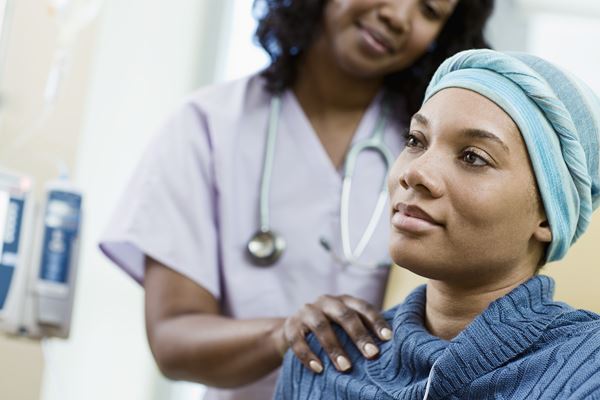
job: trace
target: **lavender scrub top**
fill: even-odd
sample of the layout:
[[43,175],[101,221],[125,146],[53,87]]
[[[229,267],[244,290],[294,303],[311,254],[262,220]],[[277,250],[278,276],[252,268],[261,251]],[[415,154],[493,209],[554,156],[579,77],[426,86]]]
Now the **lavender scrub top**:
[[[287,248],[276,264],[267,268],[258,268],[249,263],[245,255],[247,241],[259,226],[259,193],[271,96],[265,90],[262,78],[255,76],[202,89],[191,96],[168,119],[151,142],[120,199],[100,243],[101,250],[137,282],[143,284],[145,255],[150,256],[204,287],[218,299],[225,315],[241,319],[287,316],[322,294],[348,294],[362,298],[377,306],[381,305],[388,269],[369,270],[354,266],[342,266],[320,243],[320,238],[325,237],[337,253],[341,255],[340,222],[341,172],[335,168],[291,90],[283,93],[282,104],[270,190],[270,219],[272,228],[285,238]],[[353,179],[350,207],[350,236],[352,245],[356,247],[373,211],[384,173],[384,163],[377,153],[362,152]],[[238,389],[208,389],[205,399],[267,399],[272,397],[278,371],[257,382]],[[388,261],[388,214],[384,211],[373,237],[359,261],[365,263]],[[399,154],[404,144],[401,128],[400,107],[392,107],[392,117],[384,133],[384,139],[394,155]],[[382,98],[379,94],[365,113],[354,135],[353,142],[370,136],[378,119]]]

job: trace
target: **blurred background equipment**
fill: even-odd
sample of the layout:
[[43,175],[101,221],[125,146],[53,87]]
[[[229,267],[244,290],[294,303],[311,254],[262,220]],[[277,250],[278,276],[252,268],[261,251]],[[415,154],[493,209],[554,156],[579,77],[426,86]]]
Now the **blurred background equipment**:
[[[35,158],[50,162],[57,167],[62,179],[34,187],[34,182],[43,183],[46,179],[30,175],[36,172],[15,172],[0,168],[0,266],[0,332],[40,339],[44,337],[56,337],[65,338],[69,336],[76,278],[81,219],[81,192],[66,180],[68,167],[58,154],[38,150]],[[63,80],[69,72],[71,59],[79,34],[98,14],[102,0],[47,0],[47,17],[56,24],[56,43],[50,65],[47,70],[41,107],[25,127],[3,143],[0,156],[8,160],[26,149],[27,144],[38,136],[47,133],[47,123],[53,112]],[[9,33],[7,23],[10,9],[8,0],[0,2],[0,57]],[[6,95],[9,105],[12,98]]]
[[37,339],[45,337],[56,337],[65,338],[69,335],[75,288],[81,221],[82,196],[80,192],[66,181],[52,182],[46,185],[44,192],[44,204],[40,207],[36,205],[33,193],[33,181],[30,177],[0,170],[0,233],[4,233],[0,248],[0,332]]

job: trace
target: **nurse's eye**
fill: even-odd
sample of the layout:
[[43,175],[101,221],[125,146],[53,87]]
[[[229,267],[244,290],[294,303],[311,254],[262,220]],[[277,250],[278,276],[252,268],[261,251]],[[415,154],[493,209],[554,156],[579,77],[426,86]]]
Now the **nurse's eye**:
[[489,166],[490,164],[483,155],[479,154],[475,151],[471,150],[467,150],[462,153],[461,158],[464,163],[470,167],[482,167]]
[[425,1],[421,2],[421,11],[423,15],[427,18],[431,20],[437,20],[442,18],[442,15],[440,11],[433,5],[431,1]]
[[408,148],[421,149],[425,147],[425,146],[421,140],[414,134],[410,132],[409,131],[406,135],[406,147]]

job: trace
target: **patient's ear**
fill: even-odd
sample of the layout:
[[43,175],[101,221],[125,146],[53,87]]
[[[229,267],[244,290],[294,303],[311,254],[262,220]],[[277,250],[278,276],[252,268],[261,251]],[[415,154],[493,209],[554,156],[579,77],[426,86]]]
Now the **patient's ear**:
[[547,219],[542,219],[536,228],[533,235],[537,240],[543,243],[550,243],[552,240],[552,233]]

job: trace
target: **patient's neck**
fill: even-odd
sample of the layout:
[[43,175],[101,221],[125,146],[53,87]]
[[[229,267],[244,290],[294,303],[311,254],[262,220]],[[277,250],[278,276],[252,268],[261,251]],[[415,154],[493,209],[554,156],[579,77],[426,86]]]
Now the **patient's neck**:
[[430,333],[445,340],[450,340],[457,336],[464,329],[495,300],[505,295],[524,282],[531,278],[532,274],[525,274],[511,277],[501,282],[483,286],[467,287],[449,284],[442,281],[430,280],[427,285],[425,321],[426,326]]

